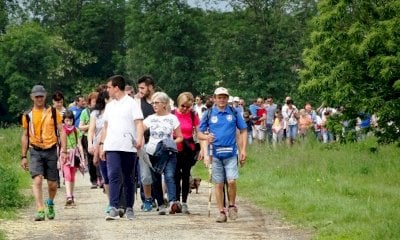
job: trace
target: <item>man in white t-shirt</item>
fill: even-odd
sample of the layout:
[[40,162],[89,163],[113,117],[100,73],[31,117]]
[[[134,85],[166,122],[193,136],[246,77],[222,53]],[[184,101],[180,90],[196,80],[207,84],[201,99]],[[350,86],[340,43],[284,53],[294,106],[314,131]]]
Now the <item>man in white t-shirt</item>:
[[133,219],[134,187],[134,182],[132,173],[136,164],[136,159],[137,149],[141,148],[143,144],[143,115],[138,103],[124,92],[125,84],[125,80],[121,75],[116,75],[108,78],[107,89],[109,95],[112,100],[107,104],[104,113],[104,125],[100,143],[99,143],[101,155],[100,156],[101,159],[106,159],[109,181],[110,211],[105,220],[111,220],[119,218],[119,214],[117,209],[119,201],[120,186],[123,180],[126,202],[126,216],[129,220]]

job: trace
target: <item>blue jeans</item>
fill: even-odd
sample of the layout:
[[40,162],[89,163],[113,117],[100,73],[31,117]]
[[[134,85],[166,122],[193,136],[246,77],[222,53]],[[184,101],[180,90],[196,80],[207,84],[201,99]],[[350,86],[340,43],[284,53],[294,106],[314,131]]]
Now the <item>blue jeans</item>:
[[225,181],[234,180],[238,179],[239,175],[238,168],[238,160],[237,155],[232,156],[232,157],[224,159],[221,160],[215,157],[213,157],[212,162],[212,179],[214,183],[224,183]]
[[287,132],[287,138],[294,139],[292,140],[296,139],[298,131],[298,125],[296,124],[294,125],[288,125],[286,130]]
[[[176,195],[175,174],[177,163],[177,161],[176,154],[171,154],[168,160],[163,172],[166,185],[168,192],[168,198],[169,202],[178,200],[176,199]],[[162,184],[162,178],[161,174],[156,173],[152,170],[153,176],[153,182],[152,187],[154,190],[155,197],[159,206],[164,203],[163,197]],[[151,156],[150,154],[150,161],[152,162],[157,161],[157,157]]]
[[101,172],[104,182],[104,184],[107,184],[108,186],[109,182],[107,167],[107,161],[102,161],[104,160],[99,159],[99,165]]
[[272,123],[270,124],[271,123],[266,123],[266,130],[267,140],[269,144],[272,144],[273,133],[272,128],[273,124]]
[[[112,151],[107,151],[106,154],[108,176],[109,180],[109,184],[110,206],[115,208],[119,207],[120,197],[120,187],[123,182],[126,202],[126,207],[133,207],[134,201],[134,181],[133,170],[137,160],[136,153],[132,152]],[[122,174],[122,179],[120,178]]]

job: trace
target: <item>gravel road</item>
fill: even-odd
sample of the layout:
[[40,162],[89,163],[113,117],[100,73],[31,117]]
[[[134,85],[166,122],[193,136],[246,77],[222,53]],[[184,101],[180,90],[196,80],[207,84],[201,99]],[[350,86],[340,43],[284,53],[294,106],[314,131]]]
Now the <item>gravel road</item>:
[[64,209],[65,191],[64,187],[60,188],[55,201],[56,207],[56,219],[39,222],[33,222],[34,204],[20,212],[18,219],[10,221],[0,220],[0,229],[5,230],[7,239],[29,239],[33,240],[40,239],[77,239],[81,240],[88,239],[106,240],[131,239],[143,239],[147,240],[156,239],[224,240],[249,239],[292,240],[304,240],[311,239],[312,232],[301,230],[284,222],[274,213],[267,213],[256,208],[244,201],[239,196],[238,200],[239,218],[235,221],[229,221],[225,223],[216,223],[215,219],[217,215],[214,198],[212,204],[211,217],[208,217],[208,189],[206,181],[202,181],[198,194],[190,194],[188,203],[191,214],[187,215],[180,214],[161,216],[154,210],[150,212],[141,212],[140,207],[141,201],[136,197],[135,202],[135,219],[130,221],[124,218],[113,221],[105,221],[104,207],[106,206],[106,198],[101,189],[90,189],[88,174],[83,177],[78,173],[75,194],[77,207],[73,209]]

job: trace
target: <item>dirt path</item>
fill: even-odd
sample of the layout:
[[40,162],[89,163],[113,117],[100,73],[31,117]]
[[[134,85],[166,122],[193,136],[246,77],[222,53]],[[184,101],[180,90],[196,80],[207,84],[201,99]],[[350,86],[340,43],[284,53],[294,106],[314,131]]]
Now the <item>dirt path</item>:
[[171,239],[210,240],[216,239],[220,240],[229,239],[260,239],[283,240],[291,239],[305,240],[311,238],[311,234],[297,229],[284,223],[277,218],[275,214],[264,214],[239,199],[238,203],[239,209],[239,218],[235,221],[229,221],[225,223],[216,223],[215,201],[213,198],[211,216],[207,217],[208,190],[207,183],[203,181],[198,194],[192,193],[189,197],[189,207],[192,214],[188,215],[178,214],[173,215],[159,216],[155,210],[149,213],[140,211],[140,199],[135,198],[135,217],[133,221],[122,219],[111,221],[105,221],[104,208],[106,204],[106,198],[101,189],[89,189],[88,175],[83,179],[79,173],[75,195],[77,209],[64,209],[65,191],[63,187],[59,190],[56,200],[56,219],[51,221],[33,222],[33,214],[35,210],[33,205],[27,209],[23,210],[17,220],[9,221],[0,220],[0,229],[5,230],[8,239],[102,239],[106,240],[129,239]]

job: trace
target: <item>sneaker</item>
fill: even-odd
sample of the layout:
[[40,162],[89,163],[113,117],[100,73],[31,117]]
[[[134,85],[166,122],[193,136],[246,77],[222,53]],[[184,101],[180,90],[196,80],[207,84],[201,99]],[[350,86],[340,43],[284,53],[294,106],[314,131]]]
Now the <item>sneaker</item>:
[[166,207],[163,203],[163,205],[159,206],[159,210],[158,214],[161,215],[166,215]]
[[115,220],[119,218],[119,214],[117,209],[115,207],[111,207],[109,213],[106,217],[105,219],[108,221],[109,220]]
[[220,212],[217,218],[216,217],[216,222],[220,223],[227,222],[227,217],[225,213],[226,212]]
[[118,208],[118,214],[121,219],[123,217],[125,213],[125,209],[121,208]]
[[45,219],[45,212],[43,211],[37,211],[34,217],[34,220],[37,221],[44,221]]
[[73,198],[71,197],[67,197],[66,204],[67,205],[71,205],[73,202]]
[[182,203],[182,210],[181,210],[183,214],[190,214],[190,212],[189,212],[187,203]]
[[107,205],[104,211],[105,213],[109,213],[111,208],[109,205]]
[[51,220],[55,218],[55,216],[54,203],[50,204],[49,205],[48,201],[46,201],[46,210],[47,218]]
[[230,220],[236,220],[238,216],[238,211],[236,206],[229,206],[228,211],[228,216]]
[[177,206],[176,213],[182,213],[182,205],[179,201],[175,202],[177,203]]
[[97,184],[96,183],[92,183],[91,187],[89,188],[93,189],[97,189]]
[[126,211],[126,218],[129,220],[133,220],[134,216],[134,212],[132,208],[127,208]]
[[145,199],[143,207],[143,211],[148,212],[152,211],[153,206],[152,204],[152,200],[150,199]]
[[170,209],[169,214],[173,214],[177,213],[178,209],[178,203],[176,202],[171,202],[170,205]]

